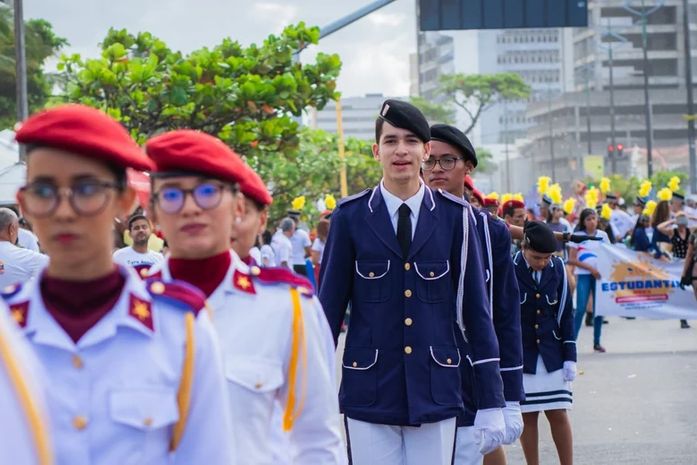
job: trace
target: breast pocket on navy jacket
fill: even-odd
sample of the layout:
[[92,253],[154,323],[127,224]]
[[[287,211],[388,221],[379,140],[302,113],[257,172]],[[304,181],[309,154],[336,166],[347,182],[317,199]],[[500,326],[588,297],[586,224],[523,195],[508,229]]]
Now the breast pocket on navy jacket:
[[448,294],[449,284],[449,274],[450,268],[449,261],[420,261],[413,264],[418,277],[417,282],[417,295],[420,300],[427,303],[436,303],[444,301]]
[[343,403],[348,406],[369,406],[376,402],[377,380],[377,366],[379,352],[378,349],[355,347],[347,347],[344,352],[342,366],[342,389]]
[[390,295],[390,287],[388,275],[391,265],[390,260],[356,260],[355,265],[356,280],[355,283],[355,296],[357,301],[368,302],[384,302],[388,300]]
[[430,378],[431,384],[431,391],[433,399],[437,404],[444,405],[457,405],[460,401],[460,373],[458,368],[462,362],[459,349],[455,347],[441,346],[433,346],[429,347],[431,358]]

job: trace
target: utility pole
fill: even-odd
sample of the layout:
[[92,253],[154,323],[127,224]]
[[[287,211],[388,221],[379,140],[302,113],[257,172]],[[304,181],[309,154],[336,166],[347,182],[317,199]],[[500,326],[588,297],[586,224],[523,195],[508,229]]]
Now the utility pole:
[[[14,0],[14,31],[15,53],[16,89],[16,114],[17,122],[23,122],[28,116],[27,78],[26,63],[25,41],[22,0]],[[25,150],[24,146],[20,144],[19,155],[19,161],[25,160]]]
[[689,174],[688,178],[689,182],[690,190],[693,194],[697,194],[697,160],[695,144],[695,123],[693,89],[692,64],[689,19],[688,0],[683,0],[683,15],[684,37],[685,59],[686,90],[687,92],[687,111],[689,158]]
[[611,39],[606,45],[602,45],[608,50],[609,80],[610,110],[611,142],[613,149],[611,159],[611,170],[614,175],[617,171],[617,160],[618,152],[616,148],[616,114],[614,94],[614,73],[613,50],[615,39],[621,42],[629,42],[626,38],[612,31],[612,23],[608,18],[607,31],[602,35],[608,37]]
[[650,8],[646,9],[646,0],[641,0],[641,10],[637,10],[630,6],[631,0],[625,0],[625,4],[624,8],[631,13],[641,18],[642,24],[643,73],[644,81],[645,114],[646,128],[647,166],[647,173],[650,178],[653,173],[652,146],[653,144],[652,113],[649,89],[649,76],[650,72],[648,56],[648,42],[647,29],[648,17],[663,6],[665,0],[656,0],[656,4]]

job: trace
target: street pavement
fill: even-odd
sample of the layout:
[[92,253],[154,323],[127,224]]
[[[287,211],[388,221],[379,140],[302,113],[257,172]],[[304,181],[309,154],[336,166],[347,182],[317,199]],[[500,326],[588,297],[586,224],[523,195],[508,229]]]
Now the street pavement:
[[[608,351],[602,354],[592,352],[592,328],[583,326],[578,342],[579,358],[579,375],[574,384],[574,407],[570,413],[574,437],[574,465],[697,465],[697,322],[692,322],[693,329],[680,329],[678,320],[627,320],[619,318],[609,318],[610,324],[603,326],[602,343]],[[559,463],[546,419],[541,414],[539,427],[540,435],[540,465],[550,465]],[[506,446],[509,465],[525,465],[520,444]],[[336,355],[339,369],[343,347],[343,335]]]

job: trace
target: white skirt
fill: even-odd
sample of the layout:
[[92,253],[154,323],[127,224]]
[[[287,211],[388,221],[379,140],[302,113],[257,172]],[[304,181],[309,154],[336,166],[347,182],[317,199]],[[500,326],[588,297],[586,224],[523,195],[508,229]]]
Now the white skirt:
[[572,407],[572,397],[571,382],[564,381],[562,368],[551,373],[547,371],[541,356],[538,355],[536,370],[536,374],[523,373],[523,383],[525,394],[525,400],[521,402],[521,411],[524,413],[560,409],[565,409],[570,410]]

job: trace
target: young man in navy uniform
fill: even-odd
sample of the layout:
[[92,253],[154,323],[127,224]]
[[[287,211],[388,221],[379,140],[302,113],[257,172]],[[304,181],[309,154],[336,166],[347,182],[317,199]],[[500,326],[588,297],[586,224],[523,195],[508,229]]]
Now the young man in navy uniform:
[[[518,288],[510,252],[511,236],[505,223],[483,209],[475,210],[472,219],[476,224],[478,234],[483,247],[483,258],[489,302],[500,349],[500,368],[504,386],[506,434],[503,444],[512,444],[522,433],[522,420],[519,403],[524,397],[522,382],[522,344],[520,331],[520,310],[518,298]],[[453,126],[441,124],[431,125],[431,155],[424,165],[424,178],[431,189],[443,189],[460,198],[464,197],[465,187],[463,180],[473,171],[477,164],[476,152],[466,135]],[[458,417],[457,447],[455,465],[481,464],[483,459],[485,464],[506,463],[502,447],[483,458],[475,441],[475,413],[477,409],[477,399],[473,397],[471,366],[462,363],[461,368],[463,376],[463,397],[465,401],[465,414]]]
[[427,121],[418,109],[404,101],[388,100],[383,103],[376,125],[376,142],[373,146],[373,154],[383,167],[383,178],[378,187],[343,200],[332,215],[332,224],[324,253],[321,277],[320,298],[336,341],[349,301],[351,305],[351,319],[343,359],[343,374],[340,401],[345,417],[350,456],[353,464],[450,464],[452,460],[457,416],[463,408],[459,369],[460,364],[469,362],[457,347],[456,332],[464,330],[469,339],[480,406],[478,432],[483,448],[500,445],[505,427],[501,410],[504,405],[497,343],[488,307],[481,257],[481,248],[468,203],[444,192],[433,192],[420,179],[421,165],[430,154],[430,131]]
[[553,255],[556,250],[557,241],[550,228],[540,221],[526,222],[522,249],[514,258],[515,270],[520,290],[524,369],[523,379],[525,398],[521,403],[524,425],[521,441],[527,464],[539,464],[537,423],[540,410],[544,411],[549,422],[561,465],[571,465],[573,460],[572,434],[570,422],[566,410],[570,409],[572,404],[571,382],[576,378],[576,351],[571,294],[565,267],[562,259]]

